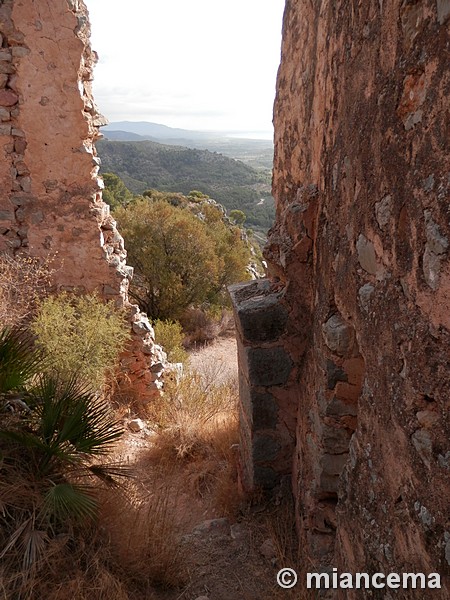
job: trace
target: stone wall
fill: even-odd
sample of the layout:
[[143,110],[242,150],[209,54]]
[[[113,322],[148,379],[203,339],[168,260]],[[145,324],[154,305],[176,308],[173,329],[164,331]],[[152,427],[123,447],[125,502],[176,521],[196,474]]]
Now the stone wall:
[[286,327],[289,313],[283,303],[283,294],[268,280],[260,279],[255,281],[231,286],[230,292],[235,311],[235,320],[237,327],[237,338],[239,373],[240,405],[240,479],[243,490],[252,491],[256,485],[271,490],[291,471],[292,456],[295,445],[295,403],[289,395],[288,389],[295,390],[296,374],[291,356],[285,347]]
[[[278,214],[266,250],[270,278],[289,314],[282,344],[292,363],[292,380],[277,389],[277,397],[296,411],[295,449],[291,465],[297,524],[305,566],[336,567],[342,572],[439,572],[445,579],[450,562],[449,424],[450,280],[449,239],[450,141],[450,2],[443,0],[387,0],[378,2],[337,0],[288,0],[284,16],[282,54],[274,113],[275,153],[273,188]],[[336,598],[428,598],[426,590],[395,590],[395,597],[382,590],[336,592]],[[448,588],[428,592],[432,598],[448,598]],[[248,472],[257,473],[250,453],[244,453]],[[252,378],[241,358],[241,368]],[[253,484],[266,484],[255,476]]]
[[53,257],[55,270],[54,282],[58,289],[85,292],[97,291],[104,298],[124,307],[129,312],[133,338],[129,348],[122,358],[122,374],[131,392],[144,401],[158,393],[165,355],[154,343],[153,331],[146,317],[128,302],[127,290],[133,269],[127,265],[124,243],[109,212],[109,208],[102,200],[102,182],[98,175],[99,163],[94,144],[99,135],[98,128],[106,121],[98,113],[92,95],[93,68],[97,59],[89,44],[90,29],[87,10],[83,0],[55,0],[49,1],[1,0],[0,9],[0,252],[26,252],[35,257]]

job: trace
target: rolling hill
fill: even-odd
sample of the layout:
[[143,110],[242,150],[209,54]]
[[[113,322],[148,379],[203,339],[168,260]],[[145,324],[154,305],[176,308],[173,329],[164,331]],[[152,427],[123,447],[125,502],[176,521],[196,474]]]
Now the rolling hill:
[[269,139],[262,139],[235,137],[236,133],[208,132],[174,128],[151,122],[141,122],[122,121],[114,122],[102,128],[102,132],[106,139],[112,141],[141,141],[148,140],[166,144],[183,146],[191,148],[204,149],[220,153],[232,158],[236,158],[258,169],[272,169],[273,161],[273,141]]
[[96,144],[99,155],[102,161],[102,172],[112,172],[118,175],[132,192],[139,194],[149,188],[186,194],[195,189],[207,194],[225,206],[228,210],[237,208],[246,212],[248,225],[262,232],[271,226],[274,216],[274,205],[270,190],[270,171],[266,169],[256,169],[238,160],[207,150],[158,143],[149,140],[143,141],[115,141],[101,140]]

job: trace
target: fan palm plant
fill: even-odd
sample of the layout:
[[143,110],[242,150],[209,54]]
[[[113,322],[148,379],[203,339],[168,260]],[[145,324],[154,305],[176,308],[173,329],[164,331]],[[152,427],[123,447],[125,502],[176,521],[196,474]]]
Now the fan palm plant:
[[44,555],[49,540],[62,532],[68,532],[77,521],[95,517],[97,505],[95,493],[99,480],[109,485],[117,485],[119,476],[129,476],[129,471],[122,465],[101,461],[122,434],[122,428],[112,415],[107,404],[100,401],[96,394],[78,381],[76,376],[60,378],[39,373],[42,363],[41,357],[33,348],[32,340],[24,334],[4,330],[0,335],[0,396],[9,397],[16,391],[26,400],[26,410],[0,414],[0,559],[17,562],[18,552],[22,557],[22,568],[24,572],[37,565]]
[[26,385],[32,378],[39,371],[43,364],[43,357],[41,353],[33,348],[33,340],[30,334],[26,330],[4,328],[0,333],[0,397],[5,398],[11,392],[23,391]]

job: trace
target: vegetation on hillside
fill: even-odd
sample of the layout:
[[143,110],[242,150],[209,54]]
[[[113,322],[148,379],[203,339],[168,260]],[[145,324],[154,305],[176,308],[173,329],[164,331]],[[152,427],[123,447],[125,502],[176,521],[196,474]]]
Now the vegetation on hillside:
[[237,159],[257,169],[271,170],[273,165],[274,145],[272,139],[245,138],[221,135],[217,133],[209,133],[184,130],[176,130],[155,124],[146,122],[142,123],[128,122],[112,122],[101,130],[106,139],[112,141],[141,141],[148,140],[169,145],[184,146],[190,148],[204,149],[222,154],[231,158]]
[[134,196],[128,189],[120,178],[115,173],[104,173],[103,178],[105,187],[103,191],[103,200],[114,209],[120,206],[126,206],[133,201]]
[[275,212],[270,189],[271,173],[270,169],[256,169],[240,161],[210,151],[156,143],[151,141],[135,142],[117,142],[102,140],[96,146],[102,161],[104,173],[112,172],[120,177],[131,192],[141,195],[148,187],[163,191],[176,191],[186,195],[193,189],[198,189],[219,202],[228,210],[236,209],[243,210],[247,216],[247,224],[266,230],[273,224]]
[[247,268],[251,260],[249,247],[242,238],[241,230],[224,222],[222,212],[218,206],[195,196],[190,199],[181,195],[171,195],[166,199],[160,199],[161,194],[157,192],[137,199],[126,207],[119,207],[113,213],[127,242],[128,260],[135,269],[135,274],[130,286],[130,294],[152,319],[179,319],[189,307],[205,305],[223,305],[227,304],[226,285],[250,278]]

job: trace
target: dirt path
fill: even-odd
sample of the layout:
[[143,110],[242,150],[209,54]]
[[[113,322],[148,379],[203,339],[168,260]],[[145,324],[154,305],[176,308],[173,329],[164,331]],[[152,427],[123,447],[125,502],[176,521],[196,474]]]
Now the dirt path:
[[[276,576],[279,566],[285,566],[282,548],[294,528],[290,519],[281,539],[270,526],[270,513],[274,524],[280,518],[280,494],[277,505],[257,498],[250,499],[239,496],[236,479],[230,479],[230,485],[222,493],[221,500],[214,499],[216,479],[221,477],[221,469],[236,471],[235,459],[225,458],[232,442],[225,445],[223,456],[216,455],[214,467],[202,454],[193,456],[191,460],[179,462],[174,458],[161,463],[161,458],[151,457],[156,433],[145,429],[140,432],[126,434],[125,453],[139,483],[148,493],[146,503],[148,512],[158,520],[156,529],[149,530],[148,536],[160,535],[161,545],[157,549],[163,560],[169,563],[171,555],[178,555],[175,571],[178,567],[184,574],[182,583],[174,589],[161,590],[151,589],[144,600],[288,600],[295,597],[290,592],[277,587]],[[233,394],[237,393],[237,351],[235,337],[225,337],[190,353],[190,369],[200,372],[207,389],[218,384],[229,384]],[[165,509],[160,515],[161,506]]]

